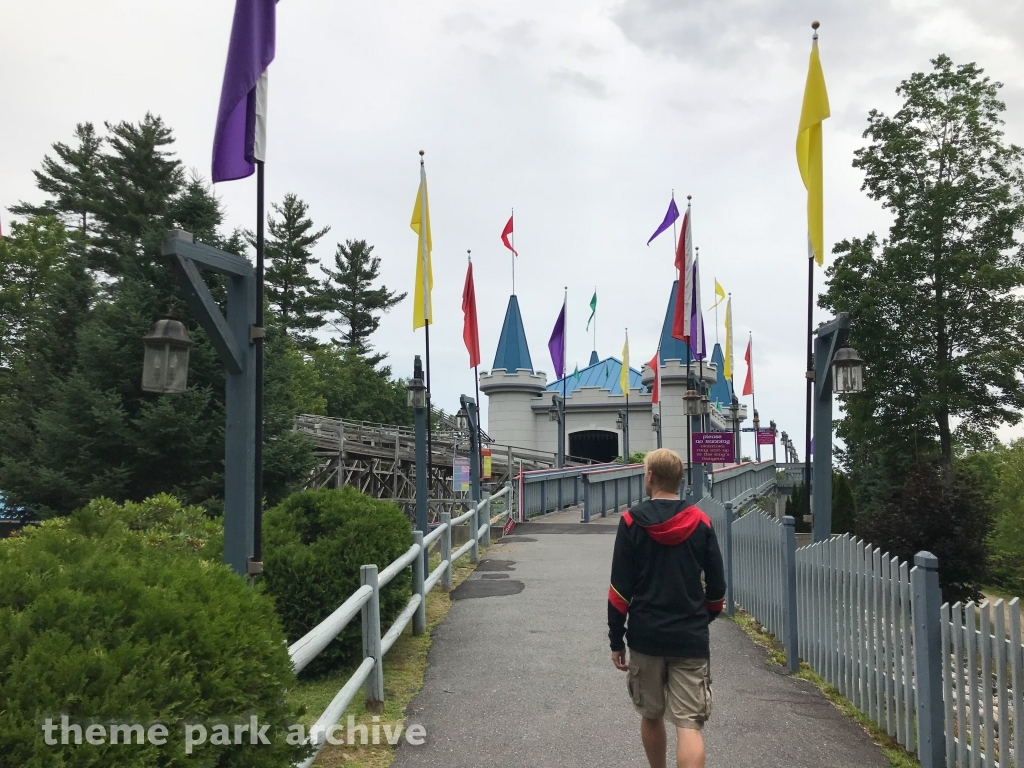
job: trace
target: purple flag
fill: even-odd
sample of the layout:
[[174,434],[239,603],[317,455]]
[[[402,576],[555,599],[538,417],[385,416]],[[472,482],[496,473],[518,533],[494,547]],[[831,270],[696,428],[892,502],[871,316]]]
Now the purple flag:
[[672,198],[667,212],[663,221],[652,236],[647,240],[647,245],[663,232],[673,225],[680,215],[674,199]]
[[265,140],[266,70],[275,56],[275,30],[276,0],[237,0],[235,10],[213,144],[212,177],[214,183],[247,177],[253,174],[256,160],[262,160]]
[[692,270],[692,292],[691,328],[690,345],[696,360],[704,360],[707,354],[701,307],[699,272],[699,258],[694,258]]
[[565,333],[566,305],[563,301],[563,305],[557,319],[548,343],[549,350],[555,371],[557,379],[563,378],[565,374]]

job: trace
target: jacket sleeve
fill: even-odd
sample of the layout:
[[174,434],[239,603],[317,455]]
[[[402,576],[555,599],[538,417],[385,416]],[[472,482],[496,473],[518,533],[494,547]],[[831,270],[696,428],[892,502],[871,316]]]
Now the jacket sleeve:
[[625,648],[624,638],[627,613],[633,592],[633,580],[634,570],[632,546],[629,537],[626,519],[622,518],[619,523],[614,548],[611,575],[611,582],[608,593],[608,618],[610,647],[612,651],[617,651]]
[[723,560],[714,530],[709,527],[708,532],[704,566],[703,567],[704,573],[706,605],[709,614],[710,620],[714,620],[723,611],[726,594],[726,581]]

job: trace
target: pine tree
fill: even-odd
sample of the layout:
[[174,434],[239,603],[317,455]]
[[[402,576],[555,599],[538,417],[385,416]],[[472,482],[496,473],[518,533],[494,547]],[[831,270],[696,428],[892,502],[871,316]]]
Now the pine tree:
[[103,185],[101,158],[103,139],[97,136],[92,123],[79,123],[74,131],[78,146],[72,147],[60,141],[52,145],[56,158],[44,156],[41,169],[33,171],[38,188],[49,195],[50,199],[41,206],[23,202],[9,209],[12,213],[22,216],[56,215],[68,226],[77,227],[84,238],[91,234],[92,219],[96,214]]
[[[321,328],[326,311],[320,282],[309,270],[318,263],[311,251],[327,233],[331,227],[316,230],[312,221],[307,215],[309,206],[294,194],[290,193],[285,195],[281,204],[271,204],[280,218],[268,217],[269,236],[265,248],[267,263],[265,275],[266,293],[270,305],[277,312],[280,325],[301,347],[309,348],[315,345],[309,332]],[[254,244],[253,236],[249,234],[250,245]]]
[[404,299],[407,294],[389,290],[384,286],[372,288],[380,273],[380,257],[372,255],[373,247],[368,245],[365,240],[348,240],[343,244],[339,243],[334,257],[336,270],[325,270],[327,278],[324,284],[323,298],[339,313],[336,321],[346,329],[342,333],[343,346],[367,358],[371,365],[376,365],[384,359],[386,355],[369,356],[371,349],[368,338],[379,327],[380,321],[379,313],[385,313]]

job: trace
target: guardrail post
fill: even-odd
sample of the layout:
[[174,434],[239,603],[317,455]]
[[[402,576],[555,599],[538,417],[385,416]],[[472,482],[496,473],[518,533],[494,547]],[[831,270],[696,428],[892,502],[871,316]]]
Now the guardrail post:
[[540,494],[541,498],[540,505],[540,512],[542,515],[547,513],[547,480],[543,478],[540,482]]
[[799,672],[797,609],[796,548],[795,520],[792,516],[784,516],[783,521],[783,572],[784,578],[783,601],[783,620],[784,642],[788,669],[792,672]]
[[600,513],[602,518],[605,518],[607,515],[607,506],[606,491],[607,483],[603,480],[599,482],[601,489],[601,509]]
[[451,557],[452,553],[451,534],[451,515],[448,511],[443,511],[440,516],[442,525],[446,526],[441,536],[441,557],[442,561],[448,561],[448,565],[443,572],[440,580],[442,591],[447,592],[451,590],[452,584],[452,570]]
[[[469,539],[472,543],[469,551],[470,563],[475,564],[479,561],[479,540],[477,535],[479,528],[478,522],[479,518],[478,514],[471,515],[466,524],[469,531]],[[474,506],[475,510],[475,502],[472,502]]]
[[726,613],[729,617],[735,614],[733,558],[732,538],[733,506],[731,502],[724,503],[725,510],[724,541],[724,554],[726,577]]
[[367,712],[382,713],[384,697],[379,600],[378,573],[377,565],[361,565],[360,572],[360,584],[372,587],[373,593],[361,610],[363,657],[375,659],[374,667],[365,683],[365,700]]
[[483,492],[484,504],[482,511],[483,517],[483,521],[482,525],[486,527],[482,539],[483,546],[490,546],[491,508],[491,492]]
[[619,509],[620,502],[619,495],[619,482],[617,478],[614,482],[614,494],[615,512],[618,513]]
[[916,553],[911,573],[913,624],[915,697],[917,721],[917,755],[923,768],[939,768],[946,765],[942,684],[941,619],[941,592],[939,584],[937,558],[928,551]]
[[583,499],[582,522],[589,523],[591,518],[591,487],[590,483],[582,478],[583,482]]
[[423,533],[419,531],[413,531],[414,543],[420,546],[420,555],[414,559],[412,564],[413,576],[413,584],[412,588],[413,594],[418,594],[421,598],[420,603],[413,616],[412,624],[413,634],[417,636],[425,633],[426,625],[425,605],[426,601],[425,580],[429,567],[429,561],[426,549],[423,545]]

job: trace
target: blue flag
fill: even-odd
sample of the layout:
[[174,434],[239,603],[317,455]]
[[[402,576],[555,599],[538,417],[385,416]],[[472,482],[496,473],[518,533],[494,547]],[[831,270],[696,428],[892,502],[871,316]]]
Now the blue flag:
[[668,210],[663,221],[647,242],[647,245],[663,232],[673,225],[679,218],[679,212],[673,196],[670,202]]

